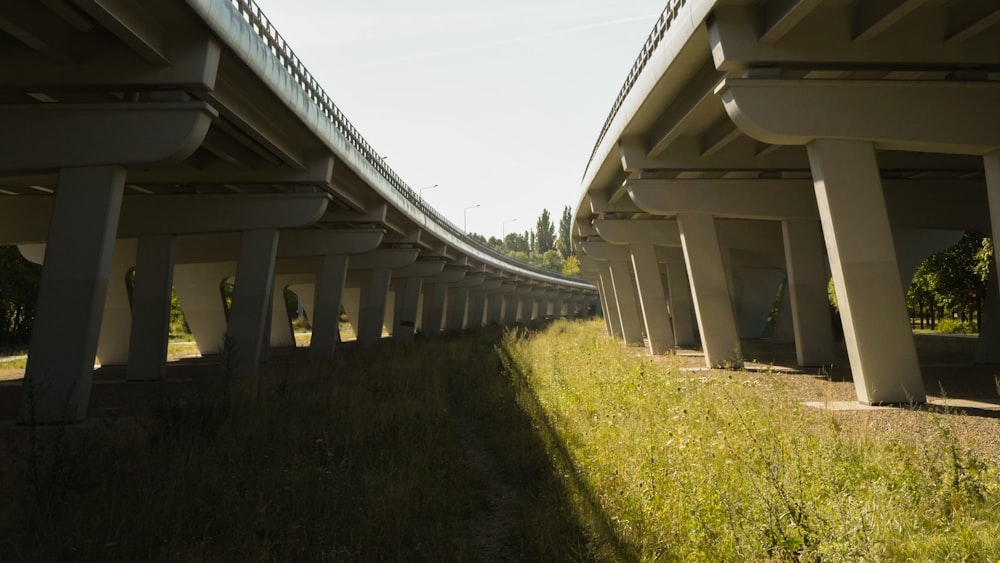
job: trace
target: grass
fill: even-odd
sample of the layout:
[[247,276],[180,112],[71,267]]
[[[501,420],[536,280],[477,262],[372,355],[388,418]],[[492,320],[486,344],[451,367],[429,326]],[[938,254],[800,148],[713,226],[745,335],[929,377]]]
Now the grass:
[[511,374],[520,386],[522,402],[541,415],[567,453],[579,476],[610,520],[612,529],[633,560],[805,560],[809,561],[944,560],[996,561],[1000,553],[1000,484],[996,467],[972,451],[951,432],[951,419],[934,414],[931,434],[915,435],[845,430],[832,412],[807,411],[788,395],[781,378],[737,372],[691,375],[677,371],[675,362],[625,354],[617,343],[598,335],[597,324],[558,323],[537,338],[508,335],[503,344]]
[[152,417],[140,423],[124,419],[95,421],[81,426],[24,429],[33,439],[21,444],[0,489],[5,510],[0,516],[0,550],[5,561],[71,560],[76,561],[234,561],[561,560],[576,552],[586,557],[586,541],[531,424],[518,407],[494,346],[500,334],[487,332],[456,338],[431,339],[409,347],[385,345],[375,350],[343,349],[334,362],[280,366],[253,379],[235,379],[222,375],[198,381],[188,392],[155,401]]
[[158,398],[148,419],[94,420],[83,426],[34,428],[0,467],[0,550],[5,561],[383,561],[387,560],[660,561],[879,561],[996,561],[1000,556],[1000,484],[996,466],[974,452],[954,428],[956,416],[923,412],[929,431],[917,433],[845,424],[833,413],[805,408],[788,392],[786,376],[744,372],[680,372],[676,358],[652,359],[628,350],[601,334],[601,323],[558,321],[539,333],[490,331],[422,340],[411,346],[342,347],[333,363],[279,364],[252,379],[234,379],[224,374],[196,381],[186,392]]

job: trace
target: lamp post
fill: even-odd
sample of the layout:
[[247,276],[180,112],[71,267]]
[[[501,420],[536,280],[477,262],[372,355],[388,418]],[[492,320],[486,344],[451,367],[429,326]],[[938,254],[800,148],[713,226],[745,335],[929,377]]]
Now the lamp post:
[[512,219],[508,220],[502,222],[502,236],[501,240],[504,240],[506,235],[506,229],[505,231],[506,224],[517,221],[517,217]]
[[480,207],[480,204],[476,204],[471,206],[465,207],[463,211],[463,229],[467,235],[468,232],[467,225],[467,214],[468,210]]
[[438,187],[438,183],[434,185],[428,186],[420,188],[418,194],[421,200],[423,199],[422,196],[423,191],[430,189],[432,189]]

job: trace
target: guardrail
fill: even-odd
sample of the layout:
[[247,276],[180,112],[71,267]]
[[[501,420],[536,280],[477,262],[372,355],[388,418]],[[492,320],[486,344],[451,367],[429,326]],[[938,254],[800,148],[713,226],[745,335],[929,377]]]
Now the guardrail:
[[686,2],[686,0],[670,0],[659,17],[636,59],[622,86],[609,114],[603,125],[588,161],[587,168],[589,168],[614,119],[651,56],[669,28],[671,23],[676,19],[678,12]]
[[581,279],[546,270],[511,258],[471,238],[449,220],[424,202],[414,190],[393,171],[351,123],[314,78],[281,35],[263,13],[254,0],[229,0],[230,4],[250,26],[282,66],[336,128],[348,141],[391,186],[406,198],[408,202],[453,235],[501,261],[511,263],[540,275],[579,283]]

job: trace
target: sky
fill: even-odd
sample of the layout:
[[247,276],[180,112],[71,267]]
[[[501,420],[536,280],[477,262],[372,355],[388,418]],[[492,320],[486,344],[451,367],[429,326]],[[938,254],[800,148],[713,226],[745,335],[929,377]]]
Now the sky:
[[257,0],[258,5],[345,115],[392,168],[431,205],[458,226],[490,237],[533,229],[543,207],[549,210],[556,225],[565,205],[574,210],[581,197],[581,179],[598,134],[624,80],[666,0],[287,0]]

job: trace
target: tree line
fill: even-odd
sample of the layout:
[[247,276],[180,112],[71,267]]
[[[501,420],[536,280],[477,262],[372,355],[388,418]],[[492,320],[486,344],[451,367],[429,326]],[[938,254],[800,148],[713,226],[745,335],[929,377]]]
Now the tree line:
[[[966,232],[960,241],[952,248],[933,254],[918,267],[905,297],[913,327],[951,332],[978,332],[993,261],[994,249],[991,239],[979,232]],[[508,256],[550,271],[579,276],[579,264],[571,246],[570,229],[572,218],[570,207],[563,208],[557,228],[549,211],[544,208],[533,230],[506,234],[503,240],[470,232],[470,237]],[[0,247],[0,351],[14,349],[28,345],[38,296],[41,267],[25,260],[14,246]],[[179,318],[179,308],[175,298],[173,305]]]
[[580,275],[579,264],[572,247],[570,230],[572,214],[569,206],[564,206],[557,230],[549,210],[543,209],[536,222],[534,229],[506,234],[502,239],[492,236],[488,238],[478,233],[470,232],[469,237],[509,257],[553,272],[576,276]]

